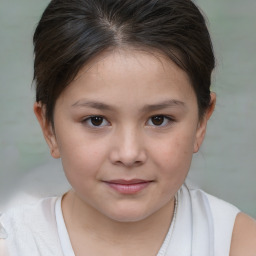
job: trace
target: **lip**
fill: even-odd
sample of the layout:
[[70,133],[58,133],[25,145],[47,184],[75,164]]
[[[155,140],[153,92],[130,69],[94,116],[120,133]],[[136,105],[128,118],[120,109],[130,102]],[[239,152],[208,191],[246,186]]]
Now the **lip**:
[[122,194],[134,194],[138,193],[143,190],[150,185],[153,181],[151,180],[133,179],[132,180],[118,179],[116,180],[104,181],[110,188]]

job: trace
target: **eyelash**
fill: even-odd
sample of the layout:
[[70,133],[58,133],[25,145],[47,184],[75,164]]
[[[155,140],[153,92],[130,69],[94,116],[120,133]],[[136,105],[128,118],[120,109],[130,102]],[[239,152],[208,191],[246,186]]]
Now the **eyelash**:
[[[99,115],[94,115],[96,116],[90,116],[82,120],[82,123],[87,125],[88,126],[92,128],[101,128],[107,126],[109,126],[110,124],[104,117]],[[98,118],[102,119],[105,124],[103,126],[102,123],[99,125],[95,125],[92,123],[92,119],[94,118]],[[106,124],[107,122],[107,125]]]
[[[166,127],[175,121],[172,117],[164,115],[154,115],[149,118],[146,123],[147,126],[158,127]],[[103,116],[97,115],[93,116],[90,116],[82,120],[82,123],[87,125],[88,126],[92,128],[102,128],[108,126],[110,126],[110,122]],[[155,118],[160,118],[160,122],[162,117],[163,121],[161,124],[157,125],[152,122],[152,119]],[[92,121],[93,118],[97,118],[102,120],[102,122],[98,125],[93,124]],[[93,120],[96,121],[98,120]],[[148,123],[150,123],[151,121],[151,124]]]
[[[167,127],[168,126],[172,123],[176,121],[172,118],[172,117],[164,115],[155,115],[151,117],[150,117],[147,122],[147,123],[151,122],[152,124],[148,126],[151,126],[155,128]],[[154,118],[159,118],[157,119],[161,118],[163,119],[163,123],[159,124],[160,125],[153,124],[152,119]]]

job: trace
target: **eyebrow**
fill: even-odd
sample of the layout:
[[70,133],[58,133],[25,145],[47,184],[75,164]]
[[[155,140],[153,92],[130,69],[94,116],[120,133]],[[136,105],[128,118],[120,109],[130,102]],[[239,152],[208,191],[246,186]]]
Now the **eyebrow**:
[[[179,107],[186,108],[186,104],[183,102],[179,100],[172,99],[170,100],[166,100],[153,104],[149,104],[144,106],[142,109],[143,112],[154,111],[161,110],[166,108],[170,108]],[[79,100],[73,104],[72,103],[72,107],[86,107],[102,110],[114,111],[115,107],[109,105],[101,102],[93,101],[81,100]]]
[[166,100],[155,104],[151,104],[144,106],[142,110],[146,112],[149,111],[155,111],[164,109],[169,108],[179,107],[186,108],[186,104],[183,102],[179,100],[172,99],[170,100]]
[[104,103],[93,101],[81,100],[79,100],[73,104],[72,103],[72,107],[86,107],[93,108],[101,110],[111,110],[115,109],[111,106]]

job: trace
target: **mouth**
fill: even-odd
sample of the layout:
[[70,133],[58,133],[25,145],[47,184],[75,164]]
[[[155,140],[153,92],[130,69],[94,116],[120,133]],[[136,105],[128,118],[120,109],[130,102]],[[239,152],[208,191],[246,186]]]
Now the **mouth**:
[[131,179],[133,180],[118,179],[116,180],[105,181],[103,182],[107,185],[112,189],[122,194],[134,194],[138,193],[148,187],[153,181],[151,180]]

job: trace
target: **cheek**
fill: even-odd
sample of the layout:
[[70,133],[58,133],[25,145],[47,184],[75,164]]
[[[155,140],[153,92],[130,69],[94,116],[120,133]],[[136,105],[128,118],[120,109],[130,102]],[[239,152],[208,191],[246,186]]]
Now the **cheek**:
[[172,181],[185,179],[191,163],[193,154],[194,136],[178,135],[163,141],[155,151],[155,160],[160,169],[164,172],[164,178]]
[[192,157],[194,145],[194,136],[188,135],[177,135],[166,139],[159,144],[158,142],[158,146],[156,152],[158,155],[164,159],[164,162],[169,161],[174,162],[172,163],[179,162],[184,162],[181,160],[184,160]]
[[92,142],[91,144],[89,139],[87,139],[85,144],[83,141],[70,138],[70,139],[63,140],[59,147],[64,171],[68,179],[71,183],[75,181],[81,183],[85,182],[85,180],[89,180],[88,178],[93,176],[96,177],[101,165],[102,165],[106,155],[106,149],[102,145],[102,143]]

